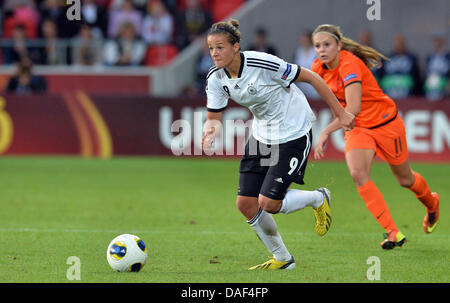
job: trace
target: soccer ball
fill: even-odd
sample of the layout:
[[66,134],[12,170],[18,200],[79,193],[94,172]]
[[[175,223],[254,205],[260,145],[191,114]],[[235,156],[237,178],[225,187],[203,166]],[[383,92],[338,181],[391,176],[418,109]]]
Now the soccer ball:
[[144,242],[138,237],[134,235],[130,234],[123,234],[114,238],[109,245],[107,249],[106,257],[109,264],[113,270],[121,272],[136,272],[140,271],[145,264],[148,256],[148,250]]

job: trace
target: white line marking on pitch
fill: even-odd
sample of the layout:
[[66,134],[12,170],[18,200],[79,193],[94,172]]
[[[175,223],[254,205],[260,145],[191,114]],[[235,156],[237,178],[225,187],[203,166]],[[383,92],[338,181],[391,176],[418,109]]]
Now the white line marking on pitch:
[[[236,234],[242,234],[242,231],[197,230],[184,231],[180,230],[129,230],[121,229],[123,230],[105,229],[84,229],[72,228],[74,229],[63,228],[59,229],[55,228],[0,228],[0,232],[26,232],[49,233],[108,233],[119,234],[124,233],[147,234],[200,234],[204,235],[225,234],[235,235]],[[336,232],[328,234],[331,236],[342,236],[346,237],[365,236],[379,236],[381,233],[365,233]],[[281,234],[290,235],[307,235],[314,234],[314,231],[309,232],[291,231],[281,231]],[[433,238],[441,238],[450,239],[450,235],[433,234]],[[409,233],[410,236],[419,237],[425,237],[428,235],[423,235],[419,233]]]

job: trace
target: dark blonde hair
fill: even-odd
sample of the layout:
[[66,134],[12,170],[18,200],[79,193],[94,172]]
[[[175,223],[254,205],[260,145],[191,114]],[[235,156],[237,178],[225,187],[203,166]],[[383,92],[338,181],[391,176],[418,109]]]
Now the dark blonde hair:
[[322,24],[315,29],[312,34],[312,39],[316,33],[327,33],[331,35],[336,41],[342,43],[342,49],[346,50],[352,53],[358,57],[370,68],[376,67],[379,68],[382,66],[382,59],[389,60],[389,58],[384,55],[373,48],[368,46],[362,45],[349,38],[345,37],[340,30],[339,26],[328,24]]
[[230,19],[227,21],[225,21],[214,23],[208,33],[208,35],[219,34],[224,34],[228,37],[228,41],[233,45],[236,43],[240,43],[241,39],[241,34],[239,30],[239,21],[235,19]]

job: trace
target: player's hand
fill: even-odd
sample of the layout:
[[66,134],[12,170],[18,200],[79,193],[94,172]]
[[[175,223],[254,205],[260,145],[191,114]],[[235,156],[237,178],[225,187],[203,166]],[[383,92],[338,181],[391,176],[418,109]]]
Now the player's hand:
[[314,149],[314,158],[317,160],[321,159],[324,155],[324,151],[325,151],[329,136],[330,135],[326,134],[322,133],[320,136],[318,141]]
[[204,135],[202,138],[202,149],[206,151],[207,151],[211,150],[215,135],[215,128],[213,127],[209,127],[204,130]]
[[344,110],[341,116],[339,117],[339,121],[345,131],[349,131],[353,129],[354,128],[355,120],[355,115],[345,110]]

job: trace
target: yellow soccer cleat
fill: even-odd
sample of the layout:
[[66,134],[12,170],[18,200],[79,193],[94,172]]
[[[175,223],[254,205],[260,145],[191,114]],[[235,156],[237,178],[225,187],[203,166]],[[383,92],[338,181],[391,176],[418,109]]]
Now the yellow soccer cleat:
[[330,191],[326,188],[320,188],[316,190],[323,194],[324,197],[323,202],[319,207],[313,209],[316,221],[315,228],[316,233],[320,236],[324,236],[330,228],[332,220],[331,214],[330,203],[331,202],[330,195]]
[[296,265],[293,257],[291,255],[291,259],[288,261],[282,262],[284,261],[279,261],[274,258],[268,261],[250,268],[247,270],[274,270],[285,269],[290,270],[294,269]]
[[390,250],[397,246],[400,247],[405,243],[406,243],[406,238],[404,234],[397,230],[393,230],[385,234],[385,240],[381,242],[381,247],[386,250]]

